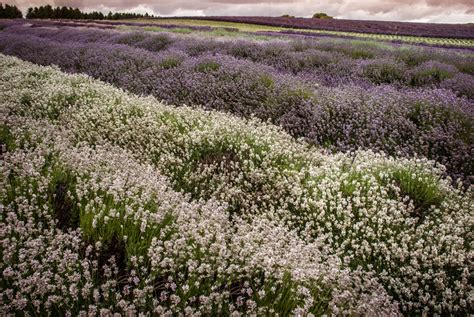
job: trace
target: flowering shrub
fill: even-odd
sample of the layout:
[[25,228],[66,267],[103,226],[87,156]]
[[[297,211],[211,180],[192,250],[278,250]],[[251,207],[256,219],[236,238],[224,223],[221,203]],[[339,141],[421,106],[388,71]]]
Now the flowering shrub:
[[376,84],[386,84],[399,83],[403,82],[404,78],[404,74],[405,70],[403,65],[398,64],[391,61],[379,60],[372,60],[368,62],[361,65],[361,73],[363,77],[368,78],[372,82]]
[[472,89],[474,86],[474,78],[471,76],[463,74],[459,74],[454,77],[444,81],[442,85],[443,86],[445,87],[449,87],[455,91],[459,96],[463,96],[469,99],[474,99],[474,90]]
[[160,104],[153,97],[139,98],[85,76],[63,74],[58,69],[36,66],[12,57],[0,56],[0,106],[2,118],[1,140],[7,151],[2,154],[0,197],[4,216],[0,218],[1,263],[0,310],[2,314],[54,312],[61,314],[96,314],[153,312],[157,314],[239,314],[356,315],[441,314],[465,314],[472,309],[470,275],[473,205],[471,189],[459,190],[442,177],[443,167],[425,159],[396,159],[366,151],[330,154],[295,140],[279,128],[255,119],[244,120],[221,113]]
[[148,36],[143,40],[136,45],[140,48],[142,48],[148,50],[148,51],[157,52],[165,49],[173,43],[173,39],[172,39],[168,36],[163,34],[159,34],[159,35],[152,36]]
[[456,73],[456,69],[452,66],[443,64],[438,62],[429,61],[422,64],[411,71],[409,77],[409,81],[410,85],[415,86],[421,86],[434,85],[438,84],[446,79],[451,79]]

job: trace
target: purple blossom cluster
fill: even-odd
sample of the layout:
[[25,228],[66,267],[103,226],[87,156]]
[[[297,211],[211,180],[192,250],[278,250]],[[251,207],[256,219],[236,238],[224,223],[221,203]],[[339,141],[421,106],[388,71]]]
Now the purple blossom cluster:
[[[326,147],[332,151],[352,151],[358,149],[371,149],[398,156],[424,156],[446,165],[449,176],[471,183],[473,179],[472,101],[473,64],[472,57],[443,50],[409,49],[389,49],[376,44],[366,43],[294,41],[287,43],[221,42],[175,37],[166,34],[128,33],[76,28],[31,28],[16,25],[5,29],[0,35],[0,51],[42,65],[57,65],[67,72],[84,73],[140,95],[152,95],[173,105],[187,104],[228,112],[245,117],[254,116],[278,124],[295,137],[302,137],[314,144]],[[458,98],[454,90],[468,98]]]

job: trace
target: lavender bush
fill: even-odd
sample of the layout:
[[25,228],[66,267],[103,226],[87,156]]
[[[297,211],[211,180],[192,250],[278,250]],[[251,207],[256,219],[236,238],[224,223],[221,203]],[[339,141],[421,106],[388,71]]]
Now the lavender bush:
[[445,80],[454,77],[456,73],[456,69],[452,66],[441,63],[434,61],[428,61],[418,66],[409,72],[409,81],[410,85],[415,86],[434,86]]
[[361,76],[369,79],[372,83],[379,84],[402,84],[404,80],[405,76],[406,66],[398,62],[388,59],[374,59],[365,61],[359,64],[360,69],[359,71]]

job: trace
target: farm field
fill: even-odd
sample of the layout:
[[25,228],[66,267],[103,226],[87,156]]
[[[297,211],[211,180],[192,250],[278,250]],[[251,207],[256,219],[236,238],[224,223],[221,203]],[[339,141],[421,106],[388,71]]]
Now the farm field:
[[287,27],[301,29],[316,29],[334,31],[395,35],[430,37],[462,38],[473,39],[474,24],[455,24],[425,23],[402,22],[386,21],[371,21],[335,19],[299,18],[277,17],[260,17],[256,16],[242,17],[237,17],[226,16],[222,17],[196,17],[192,19],[224,22],[283,27]]
[[[221,29],[234,29],[234,31],[264,35],[269,34],[280,35],[325,36],[331,36],[394,42],[431,45],[436,46],[474,47],[474,27],[467,25],[456,28],[449,26],[435,32],[428,32],[425,30],[419,30],[415,27],[404,29],[402,32],[398,31],[399,26],[395,26],[394,29],[379,29],[375,26],[365,27],[360,27],[360,32],[350,31],[353,26],[352,24],[339,26],[314,25],[301,25],[289,23],[286,18],[280,18],[286,22],[282,22],[277,18],[263,19],[247,18],[237,19],[239,18],[224,17],[198,18],[168,18],[133,20],[124,20],[119,22],[105,21],[99,24],[120,25],[128,24],[129,29],[138,24],[144,24],[151,28],[154,25],[176,26],[181,27],[181,32],[191,31],[188,27],[207,27]],[[304,22],[310,19],[303,19]]]
[[[302,37],[282,34],[282,27],[240,23],[236,20],[208,21],[193,18],[105,22],[0,20],[0,282],[0,315],[43,315],[104,316],[121,315],[244,316],[248,315],[313,316],[347,315],[358,316],[468,315],[474,308],[472,282],[474,198],[473,193],[474,51],[470,46],[436,47],[377,40],[382,34],[349,39],[327,30],[324,37]],[[429,35],[430,25],[406,25],[413,35]],[[472,43],[472,39],[457,38],[449,32],[463,33],[454,27],[446,31],[450,41]]]
[[[245,22],[235,22],[215,20],[209,20],[194,18],[160,18],[158,19],[134,19],[115,21],[103,21],[101,20],[89,21],[78,20],[74,21],[64,21],[56,22],[35,20],[34,24],[46,24],[60,26],[79,26],[105,28],[114,28],[131,31],[135,30],[161,32],[166,32],[197,35],[211,37],[238,38],[254,40],[273,40],[278,37],[327,37],[366,40],[385,42],[411,44],[420,44],[429,46],[440,47],[474,48],[474,39],[466,34],[466,30],[463,30],[458,37],[441,37],[439,32],[437,37],[433,37],[414,35],[421,32],[414,31],[408,35],[377,33],[375,29],[365,33],[361,32],[339,31],[320,29],[276,26]],[[464,26],[465,29],[470,30],[471,26]]]

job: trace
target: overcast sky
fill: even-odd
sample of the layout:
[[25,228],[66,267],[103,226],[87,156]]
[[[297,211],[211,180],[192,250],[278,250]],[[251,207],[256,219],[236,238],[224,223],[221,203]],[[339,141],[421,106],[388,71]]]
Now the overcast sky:
[[178,0],[135,0],[131,1],[117,0],[107,0],[99,2],[95,0],[0,0],[0,2],[18,5],[24,12],[30,6],[49,4],[56,6],[67,6],[78,7],[82,10],[98,10],[106,13],[110,11],[126,11],[143,13],[147,12],[162,16],[194,16],[245,15],[278,16],[284,14],[306,17],[310,16],[315,12],[325,12],[337,18],[353,19],[386,20],[426,22],[469,23],[474,22],[474,0],[408,0],[388,1],[366,0],[359,1],[353,0],[226,0],[194,0],[190,1]]

